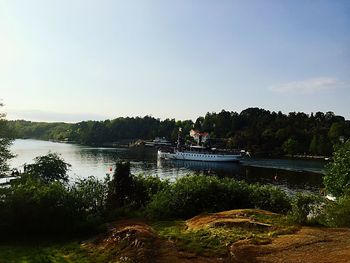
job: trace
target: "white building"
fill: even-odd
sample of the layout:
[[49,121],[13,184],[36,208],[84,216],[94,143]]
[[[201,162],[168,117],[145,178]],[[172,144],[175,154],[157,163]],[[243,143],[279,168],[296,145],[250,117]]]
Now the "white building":
[[191,130],[190,132],[190,136],[195,139],[198,145],[200,145],[206,142],[209,138],[209,133],[205,132],[200,132],[197,130]]

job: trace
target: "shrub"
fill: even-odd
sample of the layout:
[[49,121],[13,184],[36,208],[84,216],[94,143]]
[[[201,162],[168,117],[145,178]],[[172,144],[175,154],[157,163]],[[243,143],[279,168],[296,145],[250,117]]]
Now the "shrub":
[[46,184],[40,180],[35,179],[31,177],[28,177],[17,180],[7,190],[3,197],[3,201],[6,206],[6,218],[3,218],[4,222],[7,222],[7,227],[20,232],[38,232],[42,233],[47,232],[59,232],[66,229],[70,229],[72,225],[72,218],[74,215],[74,202],[71,198],[65,186],[60,182],[54,182],[50,184]]
[[106,187],[104,183],[99,181],[93,177],[81,180],[69,187],[65,184],[57,181],[49,183],[44,182],[36,177],[29,175],[25,175],[11,183],[10,187],[6,188],[1,188],[0,217],[0,223],[1,231],[15,232],[23,234],[27,233],[44,234],[57,234],[73,232],[92,232],[96,230],[103,221],[103,214],[105,210],[105,205]]
[[331,203],[326,206],[326,221],[327,225],[334,227],[350,227],[350,195],[346,194],[338,199],[337,201]]
[[115,172],[114,172],[112,180],[108,182],[108,187],[107,206],[111,209],[120,208],[131,202],[130,201],[132,192],[132,176],[130,173],[130,163],[126,162],[118,161],[116,164]]
[[77,207],[77,212],[86,213],[96,215],[100,215],[104,214],[106,202],[108,189],[106,181],[104,182],[92,176],[87,177],[89,178],[79,179],[71,186],[70,190],[70,194],[74,197]]
[[190,217],[201,212],[210,212],[215,211],[217,206],[223,204],[219,201],[223,195],[222,185],[217,177],[193,176],[187,176],[179,179],[168,188],[155,195],[152,201],[148,204],[147,213],[149,216],[163,219],[180,217],[185,218]]
[[350,139],[345,144],[339,145],[334,153],[332,160],[326,167],[326,174],[323,179],[326,190],[334,196],[339,197],[344,194],[347,189],[350,189]]
[[225,210],[232,209],[245,208],[254,207],[249,197],[249,185],[243,181],[239,181],[229,178],[225,178],[223,179],[219,179],[221,184],[221,191],[217,193],[220,203],[215,207],[215,211]]
[[323,197],[313,194],[298,193],[292,200],[292,210],[290,214],[290,218],[295,222],[301,224],[318,224],[322,223],[324,214],[324,208],[326,200]]
[[255,208],[267,210],[272,212],[281,213],[286,213],[291,210],[291,205],[290,198],[280,189],[274,186],[266,185],[253,184],[249,186],[250,198],[251,202]]
[[203,212],[215,212],[225,210],[244,208],[258,208],[271,210],[275,212],[287,212],[290,208],[289,198],[284,192],[274,187],[268,187],[256,185],[250,186],[246,183],[227,178],[221,179],[214,177],[191,175],[179,179],[164,190],[157,193],[146,208],[146,212],[147,216],[160,219],[177,218],[188,218]]
[[115,209],[128,208],[128,209],[132,208],[137,209],[146,205],[151,199],[154,195],[168,186],[168,181],[161,181],[158,177],[152,176],[146,176],[142,175],[136,176],[130,174],[130,162],[122,162],[120,161],[116,163],[116,168],[111,181],[107,182],[108,186],[107,205],[111,210]]
[[135,208],[140,208],[146,206],[146,205],[154,196],[154,195],[168,187],[169,187],[169,182],[167,181],[162,181],[159,177],[153,176],[139,175],[137,176],[132,176],[133,184],[132,188],[133,188],[132,198],[132,202],[131,206]]

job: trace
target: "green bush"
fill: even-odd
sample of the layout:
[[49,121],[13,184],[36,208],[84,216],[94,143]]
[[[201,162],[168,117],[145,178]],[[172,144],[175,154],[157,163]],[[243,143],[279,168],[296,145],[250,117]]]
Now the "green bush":
[[333,155],[332,161],[326,166],[326,174],[323,178],[324,184],[326,188],[327,192],[328,192],[337,197],[342,196],[346,191],[346,190],[350,188],[350,140],[349,140],[343,144],[337,146],[335,151]]
[[229,178],[220,179],[216,179],[219,180],[221,187],[220,191],[216,193],[219,203],[214,206],[216,211],[232,209],[250,207],[254,207],[249,196],[249,185],[243,181],[239,181]]
[[92,177],[79,181],[70,187],[63,183],[58,181],[47,183],[35,177],[28,175],[23,175],[22,178],[16,180],[11,183],[10,187],[1,189],[0,213],[1,231],[14,232],[23,234],[27,233],[44,234],[58,233],[81,232],[94,231],[102,222],[102,217],[105,209],[103,189],[104,183],[99,181]]
[[169,183],[170,182],[161,180],[159,177],[155,176],[138,175],[138,176],[132,176],[133,184],[132,202],[131,206],[135,208],[141,208],[145,207],[150,200],[154,197],[154,195],[170,186],[169,185]]
[[251,202],[255,208],[267,210],[272,212],[281,213],[287,213],[291,208],[291,201],[289,197],[280,189],[274,186],[266,185],[253,184],[249,186],[250,198]]
[[154,195],[154,197],[147,206],[145,212],[147,216],[158,219],[181,218],[189,218],[200,213],[209,212],[214,212],[233,209],[246,208],[258,208],[271,210],[275,212],[287,212],[290,208],[289,200],[286,194],[282,191],[274,187],[268,187],[256,185],[253,186],[246,183],[227,178],[223,179],[207,176],[190,175],[179,179],[168,187]]
[[298,193],[292,200],[292,210],[289,216],[295,222],[301,224],[319,224],[323,223],[324,211],[324,207],[327,201],[323,197],[313,194]]
[[130,163],[126,162],[118,161],[116,164],[116,168],[112,180],[107,182],[108,186],[107,203],[109,210],[121,210],[138,209],[145,206],[151,199],[154,195],[168,186],[168,182],[160,180],[160,178],[153,176],[145,176],[143,175],[135,176],[130,173]]
[[326,206],[326,221],[327,225],[334,227],[350,227],[350,194],[346,194],[334,202],[330,203]]
[[49,230],[61,231],[61,229],[69,228],[71,220],[70,206],[74,204],[73,200],[71,200],[67,190],[63,184],[59,182],[54,182],[50,184],[46,184],[39,180],[29,177],[28,177],[17,180],[5,192],[3,196],[3,202],[6,208],[6,213],[2,219],[6,222],[8,227],[18,231],[33,232],[39,231],[42,232],[52,232]]
[[108,183],[107,205],[109,209],[118,209],[128,204],[130,204],[133,187],[133,179],[130,173],[130,162],[117,161],[115,171],[112,178]]
[[222,203],[219,201],[226,191],[221,190],[222,185],[217,177],[193,176],[189,176],[187,177],[183,177],[179,179],[168,188],[156,194],[146,208],[146,212],[149,216],[162,219],[173,218],[187,218],[202,212],[210,212],[215,211],[217,206],[222,206]]
[[79,179],[69,188],[70,195],[72,195],[76,203],[76,208],[78,213],[84,213],[92,215],[96,215],[100,216],[104,213],[107,197],[108,189],[107,184],[107,180],[103,182],[92,176],[87,177],[89,178]]

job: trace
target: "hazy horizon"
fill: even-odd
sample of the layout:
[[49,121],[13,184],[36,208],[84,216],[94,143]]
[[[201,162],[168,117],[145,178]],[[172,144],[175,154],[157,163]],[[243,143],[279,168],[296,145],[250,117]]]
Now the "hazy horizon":
[[53,121],[76,122],[90,119],[99,120],[150,115],[157,118],[194,119],[209,112],[232,111],[239,112],[249,107],[257,107],[272,111],[313,113],[331,111],[350,120],[350,1],[280,1],[276,0],[258,1],[159,1],[155,0],[135,1],[85,1],[5,0],[0,2],[0,98],[5,105],[2,111],[7,112],[7,119],[23,119],[35,121]]
[[[18,120],[22,120],[36,122],[47,122],[51,123],[58,122],[71,123],[75,123],[83,121],[99,121],[112,120],[120,117],[127,118],[127,117],[134,118],[138,117],[142,118],[148,116],[158,119],[162,120],[169,119],[182,120],[180,121],[188,120],[192,120],[194,123],[198,117],[205,117],[206,113],[215,113],[213,112],[206,112],[205,114],[199,115],[194,118],[190,118],[186,119],[168,117],[162,118],[158,116],[152,115],[148,115],[122,116],[106,117],[102,116],[85,114],[76,114],[74,115],[70,114],[66,114],[65,119],[67,120],[63,121],[61,119],[63,114],[59,113],[35,112],[33,112],[38,119],[30,119],[30,115],[25,115],[24,113],[24,118],[9,118],[6,115],[6,119],[14,121]],[[292,111],[298,113],[304,113],[308,115],[314,114],[317,112],[310,112]],[[337,116],[342,116],[349,121],[350,119],[342,115],[332,112]],[[225,109],[221,109],[230,112],[235,112],[239,113],[242,111],[233,111]],[[280,111],[284,114],[287,115],[293,112],[286,112]],[[279,111],[272,111],[268,109],[263,109],[269,111],[278,113]],[[50,116],[51,120],[46,120],[46,116]],[[326,112],[322,112],[325,114],[330,111]],[[91,116],[95,116],[92,119]],[[219,113],[220,111],[214,112]],[[254,108],[253,106],[249,108]]]

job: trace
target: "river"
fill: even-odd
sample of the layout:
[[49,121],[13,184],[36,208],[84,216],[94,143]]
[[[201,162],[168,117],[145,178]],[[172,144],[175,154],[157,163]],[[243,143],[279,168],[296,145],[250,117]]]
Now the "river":
[[293,191],[310,191],[317,192],[322,185],[322,175],[326,162],[315,160],[277,159],[259,158],[245,158],[240,164],[234,163],[210,163],[204,162],[182,161],[158,160],[156,150],[152,148],[111,148],[91,147],[72,144],[45,141],[28,139],[25,140],[19,139],[14,141],[11,151],[17,155],[10,163],[11,167],[23,170],[23,163],[32,163],[36,156],[44,155],[50,152],[56,152],[62,156],[64,160],[72,165],[69,175],[72,180],[89,176],[94,176],[103,179],[113,166],[118,159],[131,161],[131,173],[136,174],[155,175],[161,178],[173,181],[176,177],[184,176],[190,173],[200,173],[209,175],[217,175],[221,177],[230,177],[249,182],[257,182],[277,185],[287,190]]

